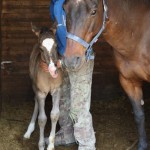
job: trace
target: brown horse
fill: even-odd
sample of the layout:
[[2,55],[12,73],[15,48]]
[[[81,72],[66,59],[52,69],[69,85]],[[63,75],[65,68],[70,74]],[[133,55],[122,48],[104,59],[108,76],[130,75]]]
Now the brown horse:
[[[107,42],[114,48],[114,54],[117,66],[119,71],[121,84],[131,101],[133,107],[135,119],[137,126],[138,130],[139,138],[138,150],[148,150],[147,139],[145,129],[145,117],[144,112],[142,106],[144,103],[143,99],[142,86],[142,81],[144,80],[150,82],[150,0],[87,0],[66,0],[64,6],[65,11],[67,16],[67,28],[68,32],[79,37],[85,41],[85,42],[89,43],[98,32],[102,26],[102,23],[105,23],[105,28],[102,34]],[[67,41],[67,46],[64,59],[64,63],[68,69],[72,68],[76,69],[82,65],[81,59],[85,59],[86,48],[78,42],[68,38]],[[104,10],[107,15],[106,22],[103,22]]]
[[[30,68],[30,76],[32,80],[33,89],[35,93],[35,105],[34,110],[31,121],[25,134],[24,133],[24,138],[30,139],[30,135],[31,135],[35,128],[35,122],[37,118],[37,114],[38,116],[38,121],[40,130],[39,149],[40,150],[44,150],[45,146],[44,133],[44,129],[46,124],[47,118],[45,112],[45,102],[46,96],[47,96],[49,92],[52,96],[53,105],[51,113],[51,130],[49,139],[49,143],[50,143],[47,150],[53,150],[54,148],[54,142],[56,126],[59,116],[59,102],[62,91],[61,84],[62,86],[62,72],[60,69],[56,70],[55,64],[57,63],[58,59],[56,47],[55,37],[53,32],[47,28],[45,27],[44,27],[40,29],[34,26],[32,26],[32,30],[38,37],[38,43],[36,43],[31,54],[30,59],[29,70]],[[48,68],[49,65],[49,70]]]

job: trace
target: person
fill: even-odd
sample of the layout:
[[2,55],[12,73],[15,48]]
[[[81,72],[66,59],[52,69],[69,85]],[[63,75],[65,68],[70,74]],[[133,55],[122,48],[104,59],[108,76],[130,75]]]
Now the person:
[[75,71],[69,71],[65,70],[64,72],[65,74],[64,79],[63,90],[63,94],[60,101],[60,114],[59,123],[61,128],[60,129],[56,134],[55,141],[55,146],[57,146],[62,145],[67,146],[76,142],[79,144],[78,150],[95,150],[95,141],[96,143],[95,135],[93,127],[92,118],[92,116],[90,112],[91,96],[92,75],[93,74],[94,60],[88,60],[90,61],[84,63],[82,67],[79,70]]
[[[59,119],[60,129],[56,134],[55,141],[55,146],[64,145],[68,145],[76,142],[79,146],[78,145],[78,150],[95,150],[95,142],[96,142],[94,129],[93,128],[92,116],[90,112],[91,96],[91,92],[92,78],[94,63],[94,59],[90,59],[92,60],[86,61],[84,63],[80,69],[76,71],[65,70],[65,69],[62,62],[62,68],[64,68],[64,76],[63,89],[63,94],[60,101],[60,115]],[[50,14],[53,21],[57,23],[56,38],[56,39],[58,46],[58,52],[62,55],[64,54],[66,46],[66,32],[67,32],[65,20],[64,18],[66,18],[65,13],[63,9],[63,4],[65,0],[51,0],[50,10]],[[58,64],[61,66],[59,62]]]

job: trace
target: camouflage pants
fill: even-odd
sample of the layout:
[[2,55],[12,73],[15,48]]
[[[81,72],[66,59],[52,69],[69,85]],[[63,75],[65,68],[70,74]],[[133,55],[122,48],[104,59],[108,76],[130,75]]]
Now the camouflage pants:
[[[64,89],[66,89],[64,95],[64,97],[61,101],[60,104],[60,109],[61,113],[59,124],[60,122],[60,126],[62,126],[65,128],[74,128],[74,134],[75,138],[79,144],[79,146],[78,150],[95,150],[95,142],[96,142],[95,138],[95,134],[93,128],[92,117],[90,111],[91,95],[91,91],[92,77],[93,71],[94,61],[88,61],[90,62],[85,62],[81,69],[76,72],[68,72],[69,77],[70,81],[70,84],[64,84],[63,90]],[[69,95],[65,95],[66,94],[71,94]],[[69,96],[70,99],[67,98]],[[68,80],[66,83],[69,82]],[[67,91],[71,90],[70,91],[70,92]],[[65,99],[66,96],[67,99]]]

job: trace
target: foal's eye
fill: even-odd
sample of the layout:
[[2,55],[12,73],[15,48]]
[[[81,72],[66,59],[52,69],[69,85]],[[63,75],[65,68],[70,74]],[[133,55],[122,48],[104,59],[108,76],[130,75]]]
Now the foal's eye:
[[43,51],[44,51],[43,48],[43,46],[40,46],[40,50]]
[[92,17],[93,16],[95,15],[97,11],[96,10],[92,10],[91,13]]

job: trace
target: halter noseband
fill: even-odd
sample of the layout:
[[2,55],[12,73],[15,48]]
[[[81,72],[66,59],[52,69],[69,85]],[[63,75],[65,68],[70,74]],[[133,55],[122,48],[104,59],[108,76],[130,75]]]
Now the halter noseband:
[[103,21],[101,29],[99,31],[90,43],[88,43],[84,40],[77,36],[71,33],[67,32],[67,38],[71,39],[79,43],[86,48],[86,59],[87,61],[91,59],[94,59],[94,56],[92,55],[91,54],[93,50],[92,47],[95,42],[97,42],[98,39],[100,35],[101,35],[105,28],[106,24],[106,19],[108,18],[107,14],[108,8],[106,4],[106,2],[107,1],[103,0],[103,6],[104,10],[103,17]]

